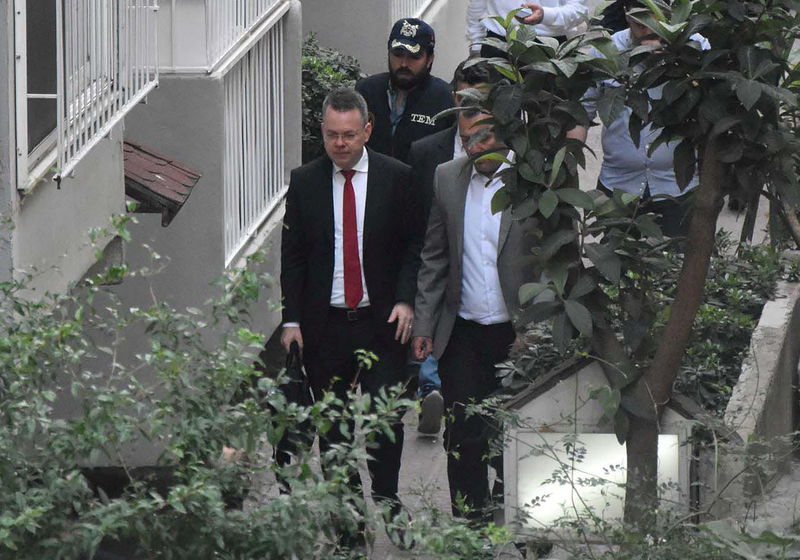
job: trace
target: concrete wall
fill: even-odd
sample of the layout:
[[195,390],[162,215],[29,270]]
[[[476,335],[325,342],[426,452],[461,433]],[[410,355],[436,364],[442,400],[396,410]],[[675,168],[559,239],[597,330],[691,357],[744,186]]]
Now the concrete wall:
[[[160,227],[160,215],[139,215],[139,224],[131,227],[132,241],[126,247],[126,259],[132,270],[153,266],[146,244],[161,256],[166,265],[157,274],[127,278],[115,291],[125,306],[146,306],[155,301],[164,302],[180,311],[190,307],[203,309],[206,301],[221,292],[214,282],[224,274],[223,198],[224,108],[223,76],[198,75],[161,75],[159,88],[149,96],[148,104],[137,108],[126,119],[126,138],[173,157],[203,175],[186,202],[168,228]],[[300,85],[301,11],[299,2],[294,2],[286,17],[284,39],[285,73],[284,78],[285,102],[286,182],[290,170],[301,163],[301,106]],[[258,271],[270,274],[277,284],[280,260],[280,227],[283,208],[281,204],[250,245],[249,253],[261,247],[267,251],[267,260]],[[251,327],[269,336],[281,322],[277,306],[280,294],[277,289],[266,285],[259,302],[251,308]],[[124,346],[119,349],[118,360],[123,363],[135,363],[135,354],[146,350],[144,333],[133,330],[126,333]],[[143,445],[125,449],[125,456],[132,466],[153,465],[159,451],[154,445]],[[208,332],[210,338],[218,333]]]
[[766,439],[787,435],[795,429],[794,411],[796,394],[794,390],[800,353],[800,284],[781,282],[778,286],[776,296],[765,305],[757,327],[753,333],[749,352],[743,364],[742,371],[725,412],[725,423],[737,430],[743,440],[747,441],[751,434]]
[[387,41],[390,28],[389,0],[302,0],[303,38],[311,32],[316,34],[321,45],[336,49],[345,54],[356,57],[360,61],[363,72],[370,74],[386,71],[387,59]]
[[100,238],[97,248],[90,242],[89,233],[92,228],[107,228],[113,215],[120,215],[125,213],[122,144],[122,124],[115,126],[110,134],[99,142],[76,166],[74,174],[62,180],[60,187],[52,180],[44,180],[22,198],[14,216],[15,229],[13,247],[15,275],[35,270],[30,287],[40,294],[46,291],[63,292],[80,279],[96,260],[95,250],[104,246],[111,237]]

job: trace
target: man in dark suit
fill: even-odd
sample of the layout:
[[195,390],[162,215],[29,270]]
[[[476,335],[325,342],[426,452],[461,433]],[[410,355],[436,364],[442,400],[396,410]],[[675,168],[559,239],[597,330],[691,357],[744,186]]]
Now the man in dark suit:
[[[352,384],[360,384],[362,392],[376,397],[380,389],[402,382],[408,341],[412,324],[418,262],[422,233],[419,203],[409,188],[410,170],[406,165],[364,147],[371,133],[365,100],[355,91],[343,88],[331,92],[324,101],[322,130],[326,154],[292,171],[287,197],[281,251],[281,285],[283,296],[283,328],[281,342],[287,350],[295,340],[300,344],[309,378],[315,397],[331,390],[344,399]],[[384,434],[377,435],[368,465],[372,481],[372,496],[386,503],[393,513],[400,511],[397,490],[403,439],[402,423],[395,424],[393,440]],[[354,352],[358,349],[370,350],[380,358],[368,372],[359,374]],[[323,450],[345,438],[334,428],[320,441]],[[357,471],[351,474],[351,485],[358,489],[359,477]]]
[[[412,171],[412,189],[420,195],[426,222],[430,209],[430,203],[432,198],[434,173],[438,165],[467,154],[459,135],[459,121],[451,127],[411,143],[408,161]],[[441,382],[438,372],[438,364],[433,355],[429,355],[418,367],[418,395],[421,400],[421,412],[417,429],[421,434],[436,435],[440,432],[443,410],[443,399],[441,395]],[[488,88],[491,78],[491,69],[487,63],[482,62],[465,67],[467,61],[463,61],[456,67],[451,84],[455,106],[461,106],[464,101],[471,106],[477,104],[477,100],[473,97],[464,100],[459,92],[472,89],[476,94]]]

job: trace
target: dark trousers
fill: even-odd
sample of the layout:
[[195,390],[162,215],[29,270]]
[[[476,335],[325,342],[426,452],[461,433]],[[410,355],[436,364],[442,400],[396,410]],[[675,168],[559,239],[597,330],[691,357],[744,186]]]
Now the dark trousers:
[[[315,399],[321,399],[325,391],[332,391],[346,402],[347,391],[356,385],[360,385],[362,393],[376,397],[381,389],[404,381],[406,348],[390,338],[396,325],[378,324],[368,310],[359,310],[359,318],[353,322],[348,319],[345,311],[331,308],[321,341],[312,348],[305,348],[305,365]],[[394,441],[383,433],[376,434],[369,451],[368,466],[372,483],[372,496],[377,499],[397,501],[398,481],[403,443],[403,423],[399,420],[393,425]],[[337,425],[326,434],[320,436],[320,449],[323,454],[333,445],[348,440],[341,433]],[[369,350],[378,356],[379,360],[374,362],[371,369],[357,373],[358,364],[355,355],[357,349]],[[357,490],[361,487],[360,477],[357,471],[350,474],[350,487]],[[352,438],[353,430],[352,423],[349,430]]]
[[[459,494],[469,506],[479,514],[489,500],[488,469],[490,462],[487,458],[490,438],[500,436],[499,427],[488,417],[481,415],[466,415],[466,406],[472,403],[479,403],[498,388],[495,365],[505,359],[515,338],[515,333],[510,323],[483,325],[457,317],[453,330],[439,364],[446,415],[446,425],[444,435],[444,445],[447,452],[447,470],[453,513],[458,515],[457,500]],[[502,455],[490,461],[498,472],[498,476],[502,477]]]

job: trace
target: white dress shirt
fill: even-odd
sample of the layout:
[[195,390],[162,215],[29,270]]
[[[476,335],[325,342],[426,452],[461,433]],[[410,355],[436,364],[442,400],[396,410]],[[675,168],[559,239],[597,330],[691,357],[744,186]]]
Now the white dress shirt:
[[[680,196],[699,184],[699,175],[697,171],[684,191],[678,187],[674,169],[674,152],[679,142],[675,140],[659,145],[652,154],[648,154],[651,143],[661,134],[661,129],[651,127],[648,123],[642,128],[638,147],[632,140],[629,130],[629,122],[632,111],[629,106],[624,106],[614,121],[602,130],[601,139],[603,151],[603,160],[599,180],[607,188],[611,190],[617,189],[640,196],[649,188],[650,195],[666,195],[674,197]],[[582,102],[589,118],[593,120],[597,114],[597,104],[602,95],[603,90],[621,87],[616,81],[606,80],[588,89]],[[636,44],[628,28],[613,34],[612,40],[617,49],[622,52],[634,48]],[[710,43],[698,33],[691,36],[701,50],[710,50]],[[647,90],[651,99],[661,99],[663,84]],[[594,49],[593,54],[599,57],[603,55]]]
[[[330,304],[335,307],[346,308],[344,293],[343,234],[343,195],[345,179],[341,172],[343,170],[334,163],[332,180],[334,220],[334,270]],[[356,171],[351,180],[353,185],[355,196],[359,259],[361,266],[363,297],[358,307],[365,307],[369,305],[369,298],[364,277],[363,254],[363,231],[367,190],[367,182],[369,162],[367,149],[363,149],[362,157],[352,169]],[[300,323],[294,322],[285,322],[283,328],[300,327]]]
[[[334,307],[346,308],[344,289],[343,236],[343,197],[345,178],[340,167],[333,163],[333,175],[332,179],[334,222],[334,269],[330,305]],[[363,290],[363,297],[357,307],[365,307],[369,305],[369,297],[364,277],[363,238],[365,209],[367,194],[367,183],[369,163],[367,150],[363,148],[363,155],[352,169],[356,172],[351,179],[355,194],[359,259],[361,266],[361,278]]]
[[491,210],[491,201],[494,195],[503,185],[498,173],[509,165],[503,163],[491,180],[473,169],[465,203],[462,266],[461,297],[459,317],[486,325],[505,322],[511,319],[502,293],[497,266],[498,247],[501,217],[501,213],[493,214]]
[[[588,10],[585,0],[541,0],[537,2],[543,9],[543,21],[533,27],[538,35],[552,37],[574,35],[582,23],[588,20]],[[467,11],[467,37],[471,50],[480,50],[480,45],[475,44],[485,37],[487,30],[500,35],[505,35],[505,31],[500,24],[493,20],[484,18],[498,15],[504,17],[512,10],[522,6],[523,0],[469,0]]]
[[457,128],[454,141],[453,159],[457,159],[457,158],[466,156],[468,155],[463,145],[460,135]]

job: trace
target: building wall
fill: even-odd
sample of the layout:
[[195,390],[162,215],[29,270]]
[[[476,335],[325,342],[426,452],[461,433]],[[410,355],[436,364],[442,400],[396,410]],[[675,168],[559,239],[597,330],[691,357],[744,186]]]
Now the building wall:
[[342,53],[356,57],[359,61],[364,72],[370,74],[386,71],[386,48],[390,24],[389,0],[302,0],[303,38],[312,32],[316,34],[320,44],[338,50]]
[[35,290],[33,297],[46,291],[63,292],[80,279],[96,260],[95,251],[104,247],[111,237],[102,236],[95,247],[90,241],[89,231],[96,228],[108,228],[113,215],[125,213],[122,147],[122,125],[120,124],[89,153],[76,167],[73,175],[63,178],[60,187],[51,179],[44,179],[20,200],[14,215],[15,227],[13,245],[14,272],[16,276],[29,272],[35,272],[29,286]]
[[[160,215],[139,214],[139,224],[131,227],[132,241],[126,245],[126,260],[133,271],[153,265],[147,245],[162,257],[163,269],[153,275],[128,278],[114,290],[125,306],[145,306],[155,301],[164,302],[180,311],[190,307],[203,309],[205,301],[221,293],[214,281],[224,275],[223,196],[224,105],[223,76],[161,74],[159,88],[149,96],[148,104],[137,107],[126,119],[126,138],[173,158],[202,174],[186,203],[166,229],[160,226]],[[290,170],[301,163],[301,106],[300,85],[301,11],[299,2],[294,2],[284,21],[285,104],[286,182]],[[268,273],[275,281],[272,286],[265,286],[259,302],[251,308],[251,327],[269,337],[280,323],[278,280],[280,259],[280,228],[283,207],[279,205],[277,210],[267,221],[251,245],[250,251],[263,247],[268,256],[259,271]],[[118,353],[120,363],[135,363],[135,354],[144,350],[146,341],[143,331],[132,329],[125,333],[125,343]],[[153,445],[144,444],[124,450],[125,456],[132,466],[153,465],[160,450]],[[218,333],[208,331],[209,340]]]
[[[15,192],[14,183],[15,172],[13,113],[14,109],[13,56],[13,0],[0,0],[0,219],[12,216]],[[11,239],[14,232],[0,222],[0,282],[11,280],[13,266]]]

